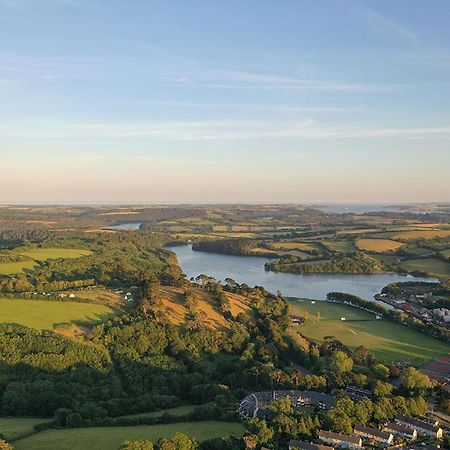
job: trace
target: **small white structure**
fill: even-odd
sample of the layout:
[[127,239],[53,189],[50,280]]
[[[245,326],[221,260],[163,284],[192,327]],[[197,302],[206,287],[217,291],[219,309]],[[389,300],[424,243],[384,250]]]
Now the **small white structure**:
[[346,321],[346,317],[341,317],[340,321],[341,320],[342,321]]

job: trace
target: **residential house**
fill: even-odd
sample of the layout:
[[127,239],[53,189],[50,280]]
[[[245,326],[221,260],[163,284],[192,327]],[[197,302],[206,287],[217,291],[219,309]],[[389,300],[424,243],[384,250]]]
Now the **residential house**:
[[391,433],[395,436],[401,437],[406,439],[413,440],[417,438],[417,429],[409,427],[392,421],[385,424],[383,431]]
[[439,426],[437,420],[432,422],[404,416],[397,416],[395,419],[396,422],[411,428],[415,428],[419,434],[425,435],[430,437],[439,439],[443,437],[443,430]]
[[355,425],[354,430],[354,434],[355,434],[363,438],[375,443],[386,446],[391,444],[394,438],[393,434],[389,432],[385,432],[378,429],[360,425]]
[[334,450],[333,447],[332,447],[321,445],[314,444],[302,441],[296,440],[290,440],[288,444],[289,450]]
[[320,440],[328,444],[334,445],[339,447],[353,449],[362,449],[362,440],[359,436],[342,434],[324,430],[320,430],[318,436]]

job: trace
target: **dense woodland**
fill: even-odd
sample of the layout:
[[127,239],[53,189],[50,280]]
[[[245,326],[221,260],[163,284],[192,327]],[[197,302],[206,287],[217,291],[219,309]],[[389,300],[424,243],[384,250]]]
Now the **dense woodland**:
[[358,252],[350,256],[345,256],[339,259],[324,261],[320,259],[312,262],[303,262],[302,260],[292,256],[283,257],[278,261],[265,264],[265,269],[277,272],[299,273],[347,273],[351,274],[364,273],[380,273],[391,272],[396,269],[396,265],[392,262],[387,262],[361,252]]

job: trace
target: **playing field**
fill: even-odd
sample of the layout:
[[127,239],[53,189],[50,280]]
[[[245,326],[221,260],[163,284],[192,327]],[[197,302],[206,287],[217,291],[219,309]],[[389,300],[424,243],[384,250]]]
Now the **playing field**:
[[68,302],[37,300],[9,299],[0,298],[0,323],[13,323],[37,329],[54,329],[56,325],[66,323],[91,322],[105,319],[113,314],[113,310],[107,306],[87,303]]
[[38,424],[51,421],[51,419],[31,418],[14,418],[0,418],[0,435],[4,436],[7,440],[15,440],[20,438],[31,434],[35,432],[34,426]]
[[[300,302],[293,299],[290,303],[290,312],[295,315],[303,316],[307,310],[307,323],[293,328],[313,340],[319,343],[323,342],[325,336],[333,336],[352,349],[362,345],[370,350],[380,359],[388,361],[409,361],[420,362],[428,359],[432,359],[450,352],[450,346],[440,341],[421,333],[387,320],[376,320],[374,315],[346,305],[317,301],[313,304],[307,300]],[[340,320],[345,317],[345,321]]]
[[439,277],[446,278],[450,277],[450,262],[446,262],[442,260],[435,258],[425,258],[421,259],[413,259],[404,261],[401,263],[401,267],[406,270],[410,272],[418,271],[419,272],[424,272],[430,275]]
[[401,247],[403,243],[388,239],[357,239],[355,243],[358,248],[362,250],[373,252],[385,252],[394,251]]
[[203,421],[201,422],[187,422],[148,426],[108,427],[102,427],[58,430],[54,429],[41,432],[19,440],[14,443],[15,450],[84,450],[88,449],[103,450],[118,450],[124,440],[145,439],[155,441],[162,437],[170,437],[177,432],[183,432],[201,441],[217,437],[224,437],[229,435],[242,436],[245,427],[240,423],[212,421]]

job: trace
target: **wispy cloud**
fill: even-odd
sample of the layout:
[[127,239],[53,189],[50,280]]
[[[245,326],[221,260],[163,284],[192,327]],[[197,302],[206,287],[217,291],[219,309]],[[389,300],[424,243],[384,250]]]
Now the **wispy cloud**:
[[92,140],[101,139],[119,142],[125,139],[145,141],[188,141],[193,142],[212,141],[219,142],[236,141],[295,140],[300,141],[358,139],[397,139],[401,140],[438,139],[450,139],[450,127],[399,127],[395,128],[378,126],[369,127],[347,126],[331,126],[318,125],[312,118],[305,119],[287,124],[283,122],[276,123],[272,122],[231,121],[215,122],[211,121],[197,122],[112,123],[81,123],[63,124],[52,126],[36,126],[6,127],[0,128],[0,138],[17,140],[36,139],[56,139],[66,141],[91,139]]
[[341,83],[336,81],[308,79],[270,74],[256,73],[244,71],[224,71],[218,70],[206,69],[193,75],[167,78],[167,81],[180,86],[225,89],[278,89],[301,90],[333,91],[374,92],[390,92],[395,91],[397,87],[395,85],[373,84],[349,83]]
[[376,34],[393,38],[400,39],[411,44],[417,44],[419,41],[419,37],[416,32],[415,32],[406,26],[368,7],[357,5],[359,6],[354,7],[354,11],[370,28]]

